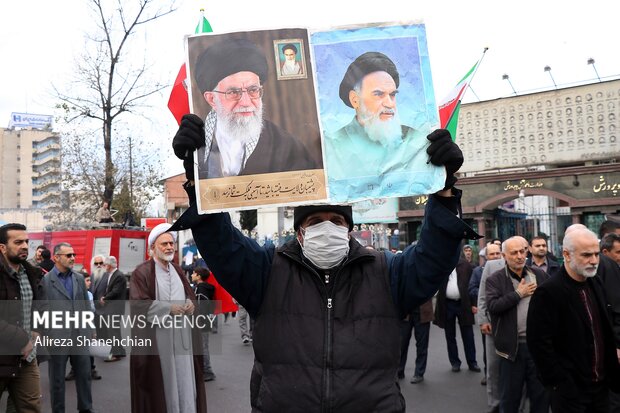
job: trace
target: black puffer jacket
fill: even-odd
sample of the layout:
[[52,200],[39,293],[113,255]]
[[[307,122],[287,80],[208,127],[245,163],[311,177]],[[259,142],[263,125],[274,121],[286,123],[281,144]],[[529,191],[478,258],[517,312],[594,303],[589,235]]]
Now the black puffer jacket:
[[300,247],[296,241],[288,243],[276,252],[263,302],[253,330],[254,348],[256,359],[251,382],[251,400],[253,412],[404,412],[405,404],[395,378],[395,373],[399,360],[399,325],[396,307],[391,298],[386,259],[384,254],[363,248],[357,241],[351,240],[349,257],[343,265],[329,274],[329,283],[325,282],[326,276],[302,261]]

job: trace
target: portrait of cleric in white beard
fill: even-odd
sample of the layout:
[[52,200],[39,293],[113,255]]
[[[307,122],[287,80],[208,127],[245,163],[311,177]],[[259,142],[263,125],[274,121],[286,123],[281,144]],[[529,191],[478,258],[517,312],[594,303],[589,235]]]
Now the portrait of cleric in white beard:
[[[424,135],[420,138],[414,129],[401,123],[397,102],[400,80],[399,72],[394,62],[386,55],[380,52],[371,51],[361,54],[347,67],[339,87],[339,97],[346,106],[355,111],[349,123],[332,132],[327,134],[325,143],[327,148],[326,153],[330,178],[339,179],[354,176],[377,176],[403,168],[410,160],[401,158],[407,152],[412,159],[410,142],[421,139],[425,142]],[[351,162],[352,155],[359,159],[355,162]],[[346,169],[340,166],[346,164]]]
[[232,39],[228,38],[210,45],[198,57],[195,64],[193,76],[205,100],[212,109],[205,118],[205,146],[198,150],[198,170],[200,179],[313,169],[320,167],[308,153],[306,148],[299,140],[277,125],[265,118],[266,106],[263,97],[265,89],[269,87],[268,79],[268,65],[264,52],[256,45],[247,39]]

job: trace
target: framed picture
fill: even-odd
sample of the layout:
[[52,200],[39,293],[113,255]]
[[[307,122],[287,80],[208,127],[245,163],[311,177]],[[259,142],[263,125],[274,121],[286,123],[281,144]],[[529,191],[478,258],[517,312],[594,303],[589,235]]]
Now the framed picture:
[[[324,202],[327,198],[326,177],[323,165],[321,138],[313,75],[299,82],[277,82],[278,64],[271,58],[275,40],[281,39],[296,39],[285,42],[280,49],[290,42],[300,51],[302,44],[309,45],[308,29],[273,29],[219,34],[207,33],[187,37],[186,67],[188,72],[190,105],[190,111],[205,120],[205,144],[195,154],[194,174],[196,178],[197,207],[201,214],[229,210],[253,209],[264,206],[291,206],[306,203]],[[304,50],[303,77],[314,69],[309,50]]]
[[303,39],[280,39],[273,41],[274,45],[274,51],[277,80],[303,79],[307,79],[307,72],[304,45]]

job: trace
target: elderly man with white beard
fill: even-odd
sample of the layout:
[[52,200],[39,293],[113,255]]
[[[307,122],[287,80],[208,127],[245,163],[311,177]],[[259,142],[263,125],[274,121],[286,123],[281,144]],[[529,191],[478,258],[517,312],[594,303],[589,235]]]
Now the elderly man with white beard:
[[620,367],[616,355],[616,349],[603,286],[597,273],[600,253],[597,236],[583,225],[575,224],[567,228],[562,245],[563,265],[556,275],[538,287],[532,296],[527,317],[527,343],[541,380],[550,393],[551,407],[554,412],[602,412],[610,412],[609,399],[609,390],[620,391]]
[[[189,142],[194,147],[198,147],[199,179],[302,170],[321,169],[322,165],[314,160],[300,140],[263,117],[264,104],[263,100],[264,84],[268,78],[268,64],[263,52],[252,42],[242,39],[224,39],[210,46],[199,55],[196,61],[193,76],[205,99],[212,109],[204,121],[194,114],[184,115],[181,126],[197,131],[204,131],[204,142],[193,142],[190,135],[175,137],[175,153],[178,157],[186,158],[185,149]],[[192,159],[186,159],[186,167],[191,165]],[[185,129],[181,128],[179,134]]]
[[137,267],[133,272],[130,282],[130,295],[132,315],[144,315],[153,329],[141,329],[140,334],[150,334],[155,343],[154,351],[133,348],[130,358],[131,411],[135,413],[145,412],[154,413],[202,413],[207,411],[205,389],[203,383],[202,357],[195,355],[200,353],[202,346],[199,337],[199,332],[186,328],[159,325],[155,326],[155,319],[162,320],[170,316],[193,315],[196,298],[182,269],[172,261],[175,255],[176,232],[167,232],[172,225],[163,223],[156,226],[149,235],[148,240],[149,251],[151,258]]
[[337,180],[355,176],[378,176],[386,173],[411,170],[413,164],[426,165],[424,148],[428,143],[423,133],[401,123],[396,99],[400,82],[400,76],[395,64],[388,56],[379,52],[366,52],[358,57],[349,66],[340,84],[339,95],[345,105],[355,110],[355,115],[351,122],[333,133],[327,134],[325,138],[327,166],[331,178]]

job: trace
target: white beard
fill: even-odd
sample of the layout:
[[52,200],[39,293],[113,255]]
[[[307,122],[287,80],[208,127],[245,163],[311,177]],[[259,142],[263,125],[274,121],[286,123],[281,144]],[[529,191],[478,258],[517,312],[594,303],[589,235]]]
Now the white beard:
[[[217,127],[219,131],[231,141],[238,142],[244,145],[252,137],[258,138],[262,130],[263,124],[263,109],[262,105],[258,108],[248,107],[235,109],[231,112],[227,111],[221,104],[218,96],[215,100],[215,109],[217,116]],[[241,113],[243,112],[254,112],[253,116],[235,116],[234,113]],[[218,147],[222,150],[222,145],[226,145],[226,142],[218,142]]]
[[167,254],[166,254],[162,252],[157,249],[155,249],[155,254],[157,258],[163,261],[167,262],[171,262],[174,258],[175,253]]
[[[262,130],[263,124],[263,114],[262,105],[258,108],[247,107],[234,109],[232,113],[223,108],[218,97],[215,101],[215,109],[217,116],[217,128],[215,133],[215,137],[221,156],[221,167],[223,176],[236,176],[244,166],[244,162],[252,153],[246,153],[246,144],[252,140],[257,141]],[[241,113],[243,112],[253,112],[253,116],[235,116],[235,113]]]
[[[357,114],[368,136],[372,141],[377,142],[386,147],[391,147],[396,146],[402,142],[402,131],[401,124],[398,112],[394,110],[385,109],[377,113],[370,113],[363,103],[362,101],[360,104],[360,113]],[[389,111],[393,113],[393,115],[391,119],[385,121],[380,119],[381,112],[386,112]]]
[[93,282],[97,282],[102,277],[105,272],[105,269],[102,267],[94,267],[94,268],[91,275],[93,280]]
[[597,272],[598,266],[599,265],[593,266],[581,267],[576,263],[573,261],[569,263],[569,267],[576,273],[586,278],[590,278],[595,276]]
[[286,60],[282,69],[282,71],[285,75],[298,74],[299,74],[299,69],[296,65],[296,61],[294,60]]

